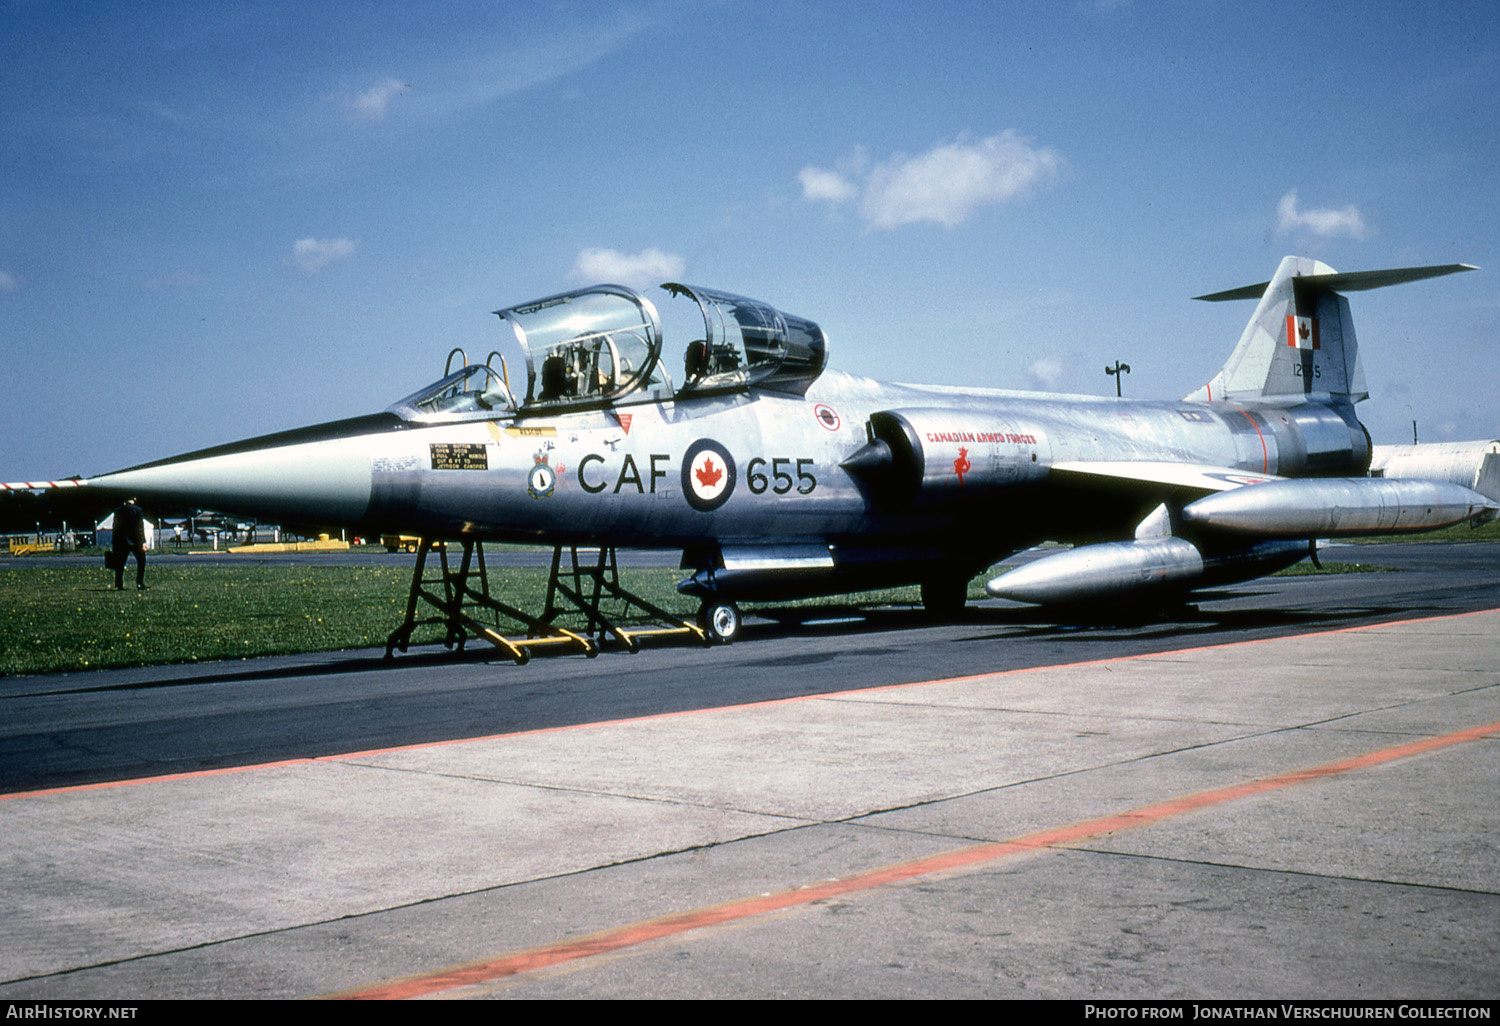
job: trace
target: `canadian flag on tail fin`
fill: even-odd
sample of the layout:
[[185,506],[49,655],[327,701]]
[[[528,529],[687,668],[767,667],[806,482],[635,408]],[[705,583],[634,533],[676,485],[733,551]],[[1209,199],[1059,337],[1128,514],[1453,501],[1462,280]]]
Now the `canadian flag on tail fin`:
[[1317,319],[1313,317],[1300,317],[1293,315],[1288,315],[1286,319],[1287,323],[1287,343],[1289,347],[1308,350],[1316,350],[1320,349],[1319,342]]

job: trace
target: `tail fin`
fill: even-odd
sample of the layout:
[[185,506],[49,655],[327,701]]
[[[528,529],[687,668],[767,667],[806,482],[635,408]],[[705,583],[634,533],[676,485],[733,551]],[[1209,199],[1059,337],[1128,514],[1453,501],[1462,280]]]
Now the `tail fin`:
[[1343,273],[1311,258],[1286,256],[1269,282],[1197,297],[1208,302],[1259,298],[1259,303],[1229,360],[1205,386],[1185,398],[1196,401],[1282,397],[1298,399],[1316,395],[1335,401],[1358,402],[1368,397],[1347,299],[1338,292],[1365,290],[1475,269],[1471,265],[1458,264]]

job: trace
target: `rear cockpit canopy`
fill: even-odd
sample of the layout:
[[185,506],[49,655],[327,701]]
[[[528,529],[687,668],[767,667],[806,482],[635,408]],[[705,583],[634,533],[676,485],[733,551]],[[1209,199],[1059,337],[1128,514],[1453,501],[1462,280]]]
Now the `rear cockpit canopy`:
[[661,320],[653,303],[630,287],[603,284],[496,311],[524,357],[527,373],[525,396],[517,395],[504,359],[498,371],[488,364],[465,366],[391,408],[406,419],[426,421],[493,417],[505,413],[523,415],[741,391],[754,388],[803,394],[827,364],[826,337],[816,323],[783,313],[759,301],[704,288],[673,283],[662,286],[673,296],[693,300],[703,322],[702,336],[686,343],[679,390],[664,363]]
[[819,326],[811,321],[785,314],[761,302],[721,291],[669,282],[662,287],[675,296],[685,296],[697,302],[704,320],[704,338],[689,342],[684,357],[684,393],[734,390],[752,387],[803,394],[827,365],[826,337]]

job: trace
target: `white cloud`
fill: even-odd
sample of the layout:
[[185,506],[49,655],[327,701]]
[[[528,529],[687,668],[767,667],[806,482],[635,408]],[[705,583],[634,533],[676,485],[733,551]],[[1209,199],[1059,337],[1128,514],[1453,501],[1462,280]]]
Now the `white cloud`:
[[1053,176],[1063,161],[1055,150],[1035,148],[1010,130],[972,144],[961,141],[938,147],[914,159],[899,155],[872,170],[862,206],[862,215],[876,227],[889,228],[930,220],[951,228],[969,218],[978,207],[1003,202],[1026,193],[1033,185]]
[[[566,4],[529,4],[505,43],[498,47],[491,33],[476,32],[469,41],[430,63],[408,54],[402,83],[389,79],[362,94],[357,100],[346,91],[338,99],[360,113],[359,101],[380,112],[408,82],[420,83],[420,117],[447,117],[560,80],[615,55],[654,27],[649,12],[636,11],[635,5],[616,4],[589,5],[581,12]],[[380,113],[365,115],[377,119]]]
[[681,279],[685,270],[685,261],[682,257],[653,247],[631,254],[605,248],[590,248],[580,252],[570,273],[571,278],[589,282],[611,282],[634,286],[649,286],[663,281]]
[[860,214],[872,227],[890,229],[919,222],[934,222],[951,228],[969,219],[979,208],[1009,201],[1054,178],[1064,163],[1061,154],[1051,148],[1037,147],[1010,130],[974,142],[964,138],[938,146],[915,157],[899,153],[869,170],[862,189],[838,172],[809,167],[799,173],[805,199],[838,204],[862,194]]
[[1028,369],[1032,377],[1046,389],[1055,389],[1064,376],[1065,368],[1060,361],[1050,358],[1041,358],[1032,363]]
[[358,115],[370,120],[378,120],[383,119],[392,100],[401,93],[409,88],[408,84],[394,78],[387,78],[368,90],[353,97],[350,104]]
[[319,239],[308,237],[296,241],[288,261],[306,274],[314,274],[332,261],[345,258],[352,254],[358,244],[349,238]]
[[21,287],[21,279],[16,275],[8,271],[0,270],[0,293],[12,293],[18,291]]
[[1304,230],[1316,235],[1327,237],[1345,235],[1355,239],[1364,239],[1371,233],[1359,209],[1354,204],[1341,209],[1319,208],[1299,210],[1297,193],[1295,188],[1284,195],[1278,203],[1278,235]]
[[853,198],[858,194],[858,188],[838,172],[809,166],[803,169],[798,176],[802,186],[804,199],[811,201],[825,201],[837,204]]

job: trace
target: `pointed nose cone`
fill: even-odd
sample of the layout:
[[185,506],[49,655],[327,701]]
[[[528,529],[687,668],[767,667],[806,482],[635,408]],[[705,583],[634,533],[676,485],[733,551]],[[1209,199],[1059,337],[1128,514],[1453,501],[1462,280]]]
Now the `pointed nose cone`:
[[382,418],[362,419],[260,438],[192,453],[91,478],[87,486],[152,502],[174,503],[275,519],[351,526],[363,518],[370,507],[373,436],[394,426]]

